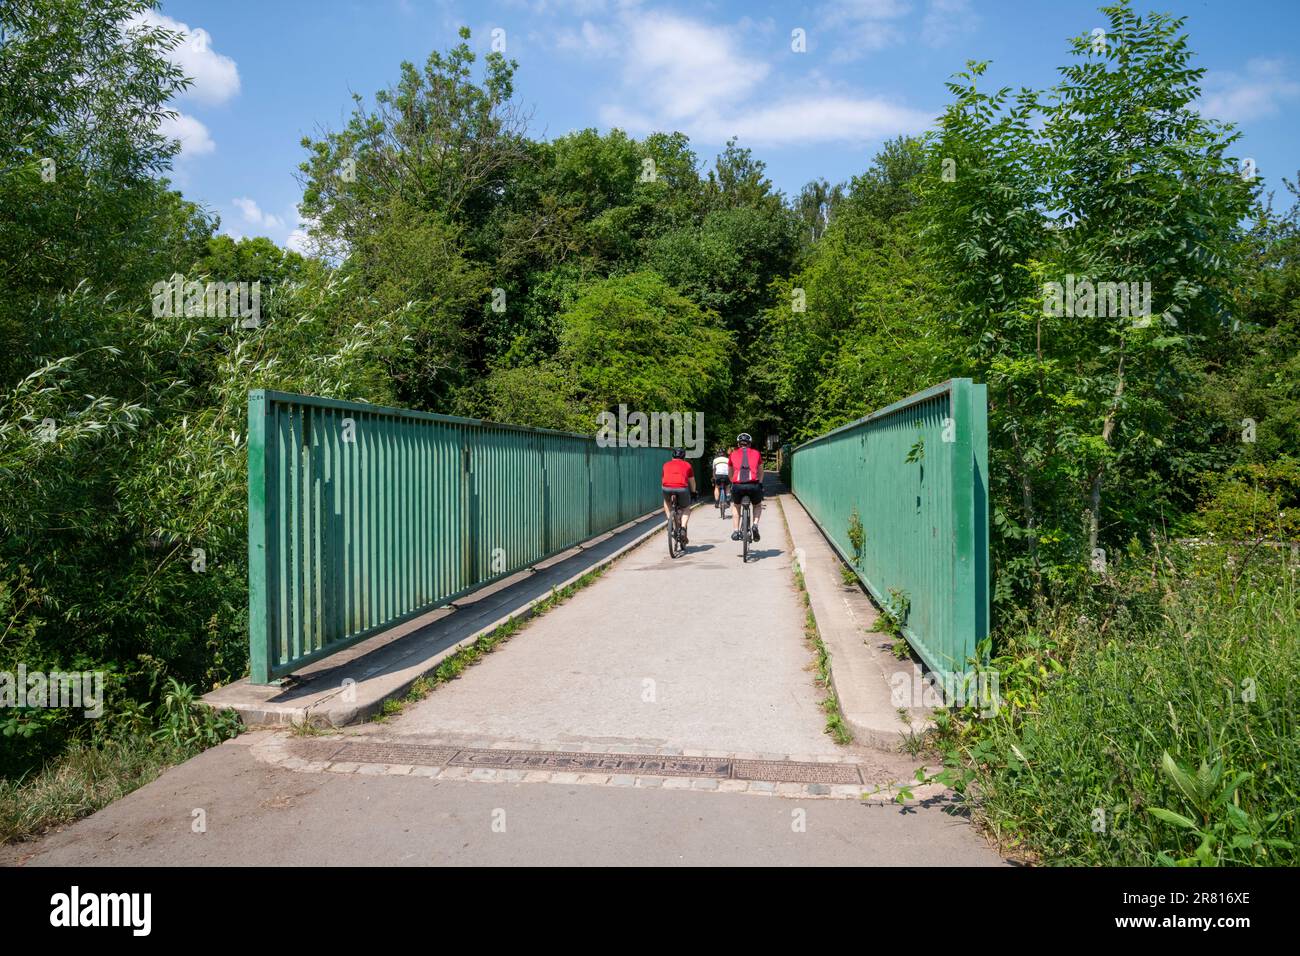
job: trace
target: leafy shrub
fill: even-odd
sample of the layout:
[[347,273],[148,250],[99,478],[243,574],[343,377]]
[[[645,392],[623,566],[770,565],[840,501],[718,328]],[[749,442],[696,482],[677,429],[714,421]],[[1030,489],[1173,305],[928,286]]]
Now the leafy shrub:
[[1198,512],[1199,524],[1212,535],[1229,541],[1262,538],[1293,540],[1300,538],[1300,461],[1287,457],[1265,464],[1242,464],[1221,475],[1212,475],[1207,478],[1207,489]]
[[1250,556],[1242,549],[1204,549],[1151,555],[1144,565],[1130,559],[1091,600],[1060,607],[1017,633],[1005,633],[990,667],[997,672],[1001,705],[994,717],[979,719],[972,708],[940,718],[948,753],[944,778],[978,799],[979,814],[1006,847],[1052,863],[1121,865],[1287,864],[1300,862],[1300,827],[1296,783],[1300,778],[1300,728],[1296,697],[1300,679],[1300,595],[1295,567],[1276,554]]

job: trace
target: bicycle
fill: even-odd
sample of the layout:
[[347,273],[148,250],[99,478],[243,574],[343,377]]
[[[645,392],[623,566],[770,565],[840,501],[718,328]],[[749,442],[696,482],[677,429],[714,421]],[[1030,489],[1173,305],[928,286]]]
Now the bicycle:
[[685,532],[681,525],[681,509],[678,495],[672,495],[671,516],[668,522],[668,546],[670,557],[674,559],[684,553],[684,545],[681,539],[685,537]]
[[742,563],[748,563],[750,544],[752,540],[752,525],[751,521],[752,507],[749,495],[743,495],[740,504],[740,526],[742,546]]
[[717,504],[721,518],[725,520],[727,516],[727,506],[729,499],[729,488],[727,484],[722,484],[718,486],[719,493],[716,504]]

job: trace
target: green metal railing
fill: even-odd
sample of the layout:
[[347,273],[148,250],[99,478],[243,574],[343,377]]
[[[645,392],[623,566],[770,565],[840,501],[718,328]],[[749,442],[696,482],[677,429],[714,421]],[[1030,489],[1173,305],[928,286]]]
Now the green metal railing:
[[[792,454],[792,491],[879,604],[902,618],[902,631],[931,671],[964,672],[989,628],[989,590],[987,474],[987,389],[967,379],[954,379],[914,395],[796,447]],[[850,533],[855,510],[865,538],[857,552]]]
[[659,448],[600,447],[592,437],[377,406],[260,390],[249,392],[249,534],[250,670],[253,683],[266,683],[386,628],[416,616],[656,509],[660,503],[660,468],[670,452]]

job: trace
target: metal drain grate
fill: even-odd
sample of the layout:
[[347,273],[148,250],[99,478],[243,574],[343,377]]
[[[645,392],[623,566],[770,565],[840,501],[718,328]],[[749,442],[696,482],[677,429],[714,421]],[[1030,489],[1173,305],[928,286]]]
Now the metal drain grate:
[[753,781],[803,783],[844,784],[859,785],[863,783],[856,765],[846,764],[736,759],[733,763],[732,779]]
[[331,759],[337,762],[378,763],[386,764],[444,766],[458,753],[458,749],[453,747],[371,742],[349,742]]
[[690,777],[778,783],[862,785],[863,779],[856,764],[713,757],[689,757],[677,755],[635,754],[460,748],[453,746],[352,739],[328,741],[311,740],[295,741],[290,750],[297,756],[314,761],[495,769],[554,772],[595,773],[657,777]]
[[449,762],[454,766],[592,773],[631,774],[650,776],[672,776],[729,778],[732,762],[725,758],[703,758],[645,755],[599,754],[533,751],[485,750],[461,750]]

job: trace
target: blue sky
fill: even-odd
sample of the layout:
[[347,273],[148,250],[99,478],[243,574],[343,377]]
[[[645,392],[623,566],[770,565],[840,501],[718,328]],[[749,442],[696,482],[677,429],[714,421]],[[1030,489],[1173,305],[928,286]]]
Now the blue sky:
[[[502,2],[291,0],[166,0],[159,14],[189,37],[174,55],[197,82],[171,105],[180,114],[172,129],[185,146],[171,178],[185,195],[221,215],[222,231],[237,236],[266,235],[295,247],[301,242],[296,169],[303,156],[300,138],[345,123],[353,91],[367,97],[394,81],[403,58],[421,64],[431,50],[450,47],[462,23],[474,30],[474,48],[486,54],[498,29],[508,56],[518,61],[516,100],[532,112],[532,134],[551,138],[573,129],[621,127],[638,136],[655,129],[686,131],[702,161],[710,161],[732,133],[764,160],[776,185],[791,194],[813,177],[839,181],[862,171],[885,137],[926,129],[949,99],[943,83],[969,59],[990,59],[989,85],[1048,87],[1067,56],[1067,38],[1104,24],[1096,3],[1055,0],[828,0],[809,3],[710,2],[664,3],[609,0],[506,0]],[[1300,169],[1300,55],[1293,41],[1300,29],[1300,5],[1295,0],[1156,2],[1134,6],[1187,15],[1191,44],[1207,73],[1202,111],[1239,124],[1244,134],[1238,153],[1252,158],[1269,187]],[[792,30],[804,30],[806,52],[792,50]]]

